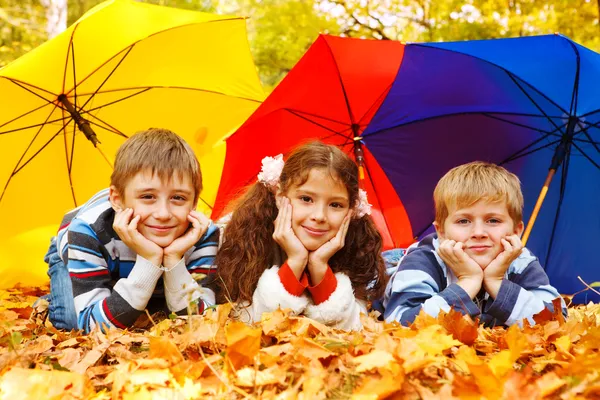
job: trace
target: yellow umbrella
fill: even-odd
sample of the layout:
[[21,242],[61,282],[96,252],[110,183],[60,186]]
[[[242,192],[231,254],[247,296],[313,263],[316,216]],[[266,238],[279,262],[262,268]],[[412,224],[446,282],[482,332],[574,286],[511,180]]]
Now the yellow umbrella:
[[[208,148],[248,117],[265,98],[249,50],[244,19],[150,5],[129,0],[111,0],[96,6],[63,33],[0,70],[0,221],[0,245],[16,235],[37,228],[57,224],[65,211],[83,203],[98,190],[108,185],[111,168],[110,162],[117,147],[132,133],[150,127],[166,127],[185,137],[197,151]],[[215,185],[222,168],[201,160],[206,182]],[[0,270],[5,271],[13,266],[0,262]]]

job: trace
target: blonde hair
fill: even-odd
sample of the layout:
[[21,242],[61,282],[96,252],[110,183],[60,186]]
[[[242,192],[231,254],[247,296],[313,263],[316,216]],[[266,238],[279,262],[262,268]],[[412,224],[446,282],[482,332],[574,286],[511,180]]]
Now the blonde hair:
[[140,171],[150,170],[153,175],[157,174],[161,180],[169,181],[176,172],[181,180],[188,173],[195,191],[194,201],[196,201],[202,189],[202,177],[199,163],[193,151],[186,141],[168,129],[150,128],[135,134],[125,141],[119,148],[116,155],[113,172],[111,176],[111,183],[119,193],[124,194],[125,185]]
[[508,212],[515,225],[522,222],[524,202],[519,177],[500,166],[485,162],[477,161],[455,167],[445,174],[438,182],[434,191],[435,214],[435,221],[442,226],[449,214],[449,208],[458,209],[470,206],[481,200],[488,202],[504,202],[507,206]]

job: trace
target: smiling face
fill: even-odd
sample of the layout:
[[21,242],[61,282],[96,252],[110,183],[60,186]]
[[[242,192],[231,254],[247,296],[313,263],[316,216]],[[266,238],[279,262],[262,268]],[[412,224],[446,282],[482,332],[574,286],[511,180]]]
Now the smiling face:
[[195,189],[189,176],[175,173],[169,181],[161,180],[159,176],[148,171],[141,171],[126,183],[122,196],[114,187],[110,187],[110,197],[114,210],[132,208],[135,216],[139,215],[138,231],[145,237],[163,248],[168,246],[176,239],[184,234],[190,225],[187,217],[194,207]]
[[483,270],[504,250],[501,239],[514,234],[520,235],[523,230],[523,221],[516,224],[510,216],[505,202],[490,202],[481,200],[470,206],[461,208],[448,208],[448,216],[442,225],[434,223],[440,239],[446,239],[464,243],[466,254],[479,264]]
[[343,221],[349,210],[349,197],[347,189],[339,179],[333,179],[329,172],[323,169],[311,169],[306,182],[301,185],[292,185],[286,194],[279,193],[278,197],[284,195],[289,198],[292,206],[292,230],[308,251],[313,251],[317,249],[336,235]]

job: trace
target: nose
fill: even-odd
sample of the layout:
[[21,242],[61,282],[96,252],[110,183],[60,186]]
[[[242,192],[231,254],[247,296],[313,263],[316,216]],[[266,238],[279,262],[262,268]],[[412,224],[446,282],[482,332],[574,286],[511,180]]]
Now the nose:
[[487,232],[485,228],[485,225],[483,221],[474,221],[473,225],[472,226],[472,231],[471,233],[472,237],[477,238],[487,237]]
[[155,207],[153,211],[153,215],[155,219],[161,220],[165,220],[170,219],[171,213],[170,206],[168,202],[169,201],[160,201],[156,202]]
[[324,222],[326,219],[326,205],[324,205],[316,204],[313,209],[312,218],[314,221],[319,222]]

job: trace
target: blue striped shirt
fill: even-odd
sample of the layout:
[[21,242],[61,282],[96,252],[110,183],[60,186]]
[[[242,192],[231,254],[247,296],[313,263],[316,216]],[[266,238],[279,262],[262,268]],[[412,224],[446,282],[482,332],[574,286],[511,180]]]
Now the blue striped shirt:
[[[553,310],[552,300],[560,296],[557,290],[550,285],[548,277],[537,259],[528,249],[524,248],[520,256],[509,266],[495,300],[482,290],[473,300],[457,283],[457,279],[451,269],[446,266],[437,253],[439,245],[436,233],[429,235],[419,242],[410,246],[387,285],[384,300],[384,315],[386,322],[397,321],[404,325],[412,323],[421,310],[434,317],[442,310],[447,312],[451,307],[474,318],[479,317],[481,321],[488,326],[505,325],[509,326],[527,319],[533,324],[533,316],[546,308]],[[565,303],[561,299],[564,316],[567,312]]]

